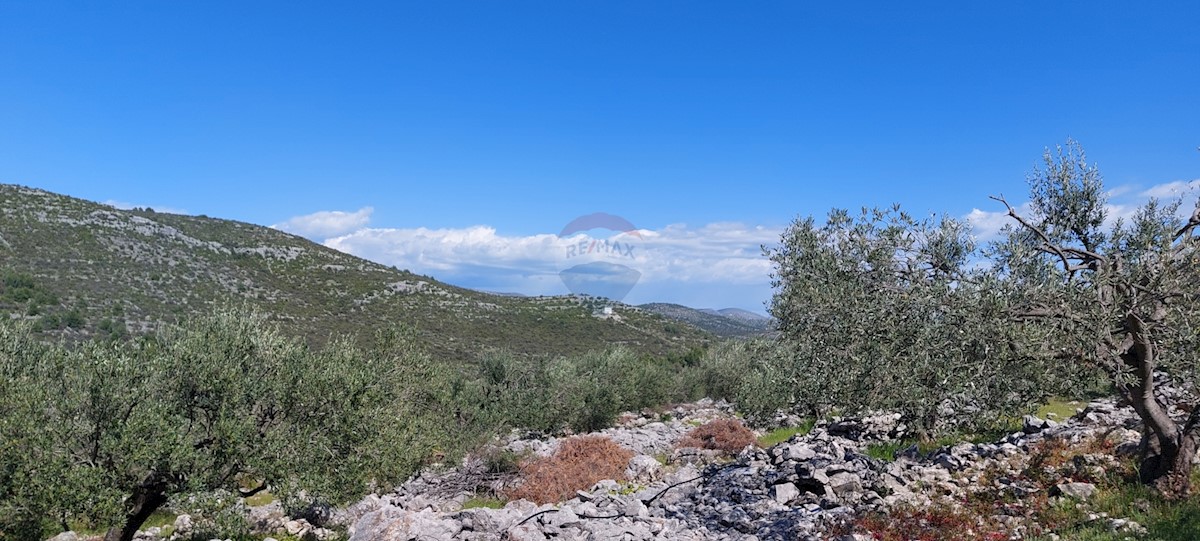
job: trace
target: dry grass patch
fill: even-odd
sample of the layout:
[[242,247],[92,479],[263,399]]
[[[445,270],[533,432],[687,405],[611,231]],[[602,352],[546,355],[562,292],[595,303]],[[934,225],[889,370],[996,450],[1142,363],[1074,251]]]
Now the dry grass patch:
[[748,446],[757,445],[757,439],[754,433],[739,420],[735,419],[718,419],[700,426],[686,433],[676,446],[680,448],[694,448],[718,450],[734,454],[738,453]]
[[581,436],[565,440],[552,456],[525,462],[520,469],[521,485],[507,492],[506,496],[511,499],[524,499],[540,504],[559,502],[571,498],[577,491],[587,489],[602,480],[609,479],[620,481],[625,480],[625,471],[633,453],[604,436]]

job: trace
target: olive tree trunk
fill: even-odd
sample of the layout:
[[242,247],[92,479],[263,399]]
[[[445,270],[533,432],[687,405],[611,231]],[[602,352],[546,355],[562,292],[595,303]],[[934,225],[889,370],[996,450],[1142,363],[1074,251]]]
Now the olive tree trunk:
[[140,487],[134,491],[131,499],[132,507],[127,514],[123,525],[111,528],[104,537],[104,541],[132,541],[139,529],[153,513],[167,503],[168,499],[166,494],[161,489]]
[[1183,495],[1190,491],[1190,479],[1197,448],[1197,437],[1190,429],[1181,426],[1168,415],[1167,410],[1155,397],[1154,371],[1156,363],[1156,351],[1148,336],[1148,330],[1140,318],[1132,314],[1126,317],[1126,327],[1129,337],[1121,354],[1122,361],[1134,372],[1135,381],[1122,387],[1121,391],[1144,423],[1143,435],[1140,449],[1141,459],[1139,473],[1140,482],[1154,486],[1165,494]]

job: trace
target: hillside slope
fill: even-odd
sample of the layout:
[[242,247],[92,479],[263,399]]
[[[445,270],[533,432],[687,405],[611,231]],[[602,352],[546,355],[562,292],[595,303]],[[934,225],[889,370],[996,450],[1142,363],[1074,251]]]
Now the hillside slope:
[[681,305],[668,303],[649,303],[637,306],[642,309],[698,328],[722,337],[744,337],[768,334],[771,330],[771,319],[742,310],[732,309],[715,310],[711,309],[696,309]]
[[613,304],[617,318],[595,317],[596,299],[573,297],[515,297],[489,294],[451,286],[430,278],[367,261],[267,227],[207,217],[157,213],[149,209],[121,210],[102,204],[15,185],[0,185],[0,270],[6,274],[0,286],[0,306],[14,316],[29,318],[48,332],[81,339],[100,333],[147,332],[161,324],[227,305],[248,305],[270,314],[288,332],[318,344],[334,334],[368,335],[379,329],[400,325],[412,326],[432,351],[446,358],[471,358],[484,348],[498,347],[528,354],[566,354],[623,344],[645,353],[679,352],[706,344],[712,336],[627,305]]

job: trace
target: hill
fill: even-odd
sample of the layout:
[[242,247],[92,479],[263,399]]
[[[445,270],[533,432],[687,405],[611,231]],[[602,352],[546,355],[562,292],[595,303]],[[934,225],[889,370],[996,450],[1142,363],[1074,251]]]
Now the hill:
[[[73,339],[144,332],[223,305],[248,305],[268,313],[288,332],[318,344],[339,333],[365,337],[379,329],[400,325],[412,327],[432,352],[446,358],[469,359],[485,348],[505,348],[522,354],[569,354],[621,344],[647,354],[677,353],[708,344],[711,335],[630,306],[586,297],[521,297],[490,294],[452,286],[428,277],[364,260],[268,227],[217,218],[161,213],[148,209],[122,210],[93,202],[16,185],[0,185],[0,309],[35,322],[44,332]],[[596,317],[599,304],[610,304],[616,317]]]
[[720,310],[708,309],[696,309],[677,304],[665,303],[647,303],[637,307],[701,329],[721,337],[743,337],[767,334],[771,331],[771,320],[766,317],[743,310],[730,308]]

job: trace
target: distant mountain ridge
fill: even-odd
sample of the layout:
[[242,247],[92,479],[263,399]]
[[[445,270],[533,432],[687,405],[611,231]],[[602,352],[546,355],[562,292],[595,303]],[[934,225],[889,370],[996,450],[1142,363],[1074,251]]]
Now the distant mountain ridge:
[[736,308],[714,309],[697,309],[677,304],[667,303],[648,303],[637,306],[641,309],[662,315],[669,318],[686,323],[722,337],[745,337],[770,334],[772,330],[772,319],[752,312]]
[[[8,277],[0,286],[0,310],[31,320],[50,333],[77,339],[103,333],[142,332],[225,305],[247,305],[267,313],[288,333],[319,343],[333,334],[366,335],[397,324],[412,327],[432,352],[445,358],[468,359],[491,347],[527,354],[569,354],[621,344],[651,355],[680,352],[711,343],[711,334],[623,304],[585,297],[524,297],[490,294],[452,286],[431,278],[368,261],[268,227],[207,217],[158,213],[148,209],[121,210],[110,206],[22,186],[0,184],[0,270]],[[600,305],[611,306],[616,317],[596,317]]]
[[705,312],[745,321],[753,323],[766,321],[769,322],[771,318],[763,315],[746,310],[735,308],[725,308],[723,309],[700,309]]

